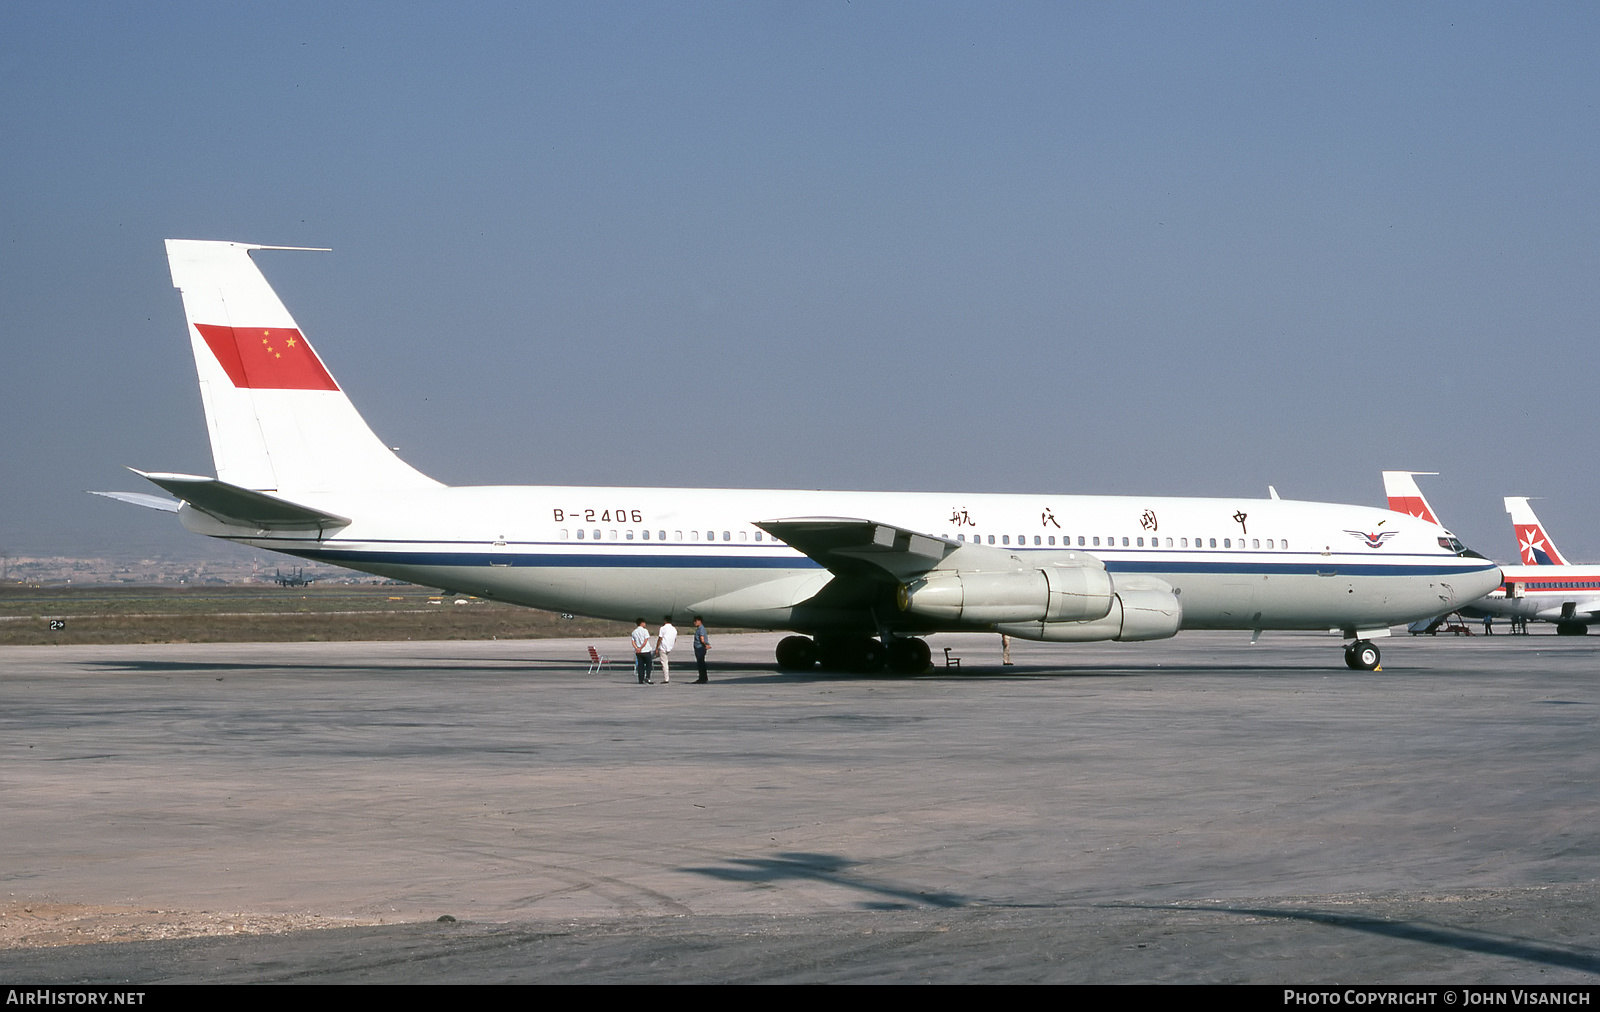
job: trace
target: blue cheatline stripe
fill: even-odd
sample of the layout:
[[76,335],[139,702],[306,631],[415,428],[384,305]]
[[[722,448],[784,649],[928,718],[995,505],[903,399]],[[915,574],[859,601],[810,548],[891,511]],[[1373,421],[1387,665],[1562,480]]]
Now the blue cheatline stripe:
[[[670,569],[753,569],[798,570],[822,568],[820,564],[806,557],[666,555],[640,553],[614,554],[566,554],[498,552],[392,551],[291,547],[287,543],[279,550],[309,559],[353,566],[380,565],[463,567]],[[1141,560],[1113,560],[1104,562],[1110,573],[1162,575],[1207,574],[1256,575],[1300,575],[1331,574],[1339,576],[1456,576],[1489,571],[1492,565],[1466,567],[1432,563],[1398,563],[1352,562],[1331,559],[1321,562],[1297,562],[1267,563],[1260,561],[1218,562]]]
[[706,568],[781,569],[787,570],[821,568],[819,564],[808,558],[781,558],[757,556],[715,557],[692,555],[646,555],[628,554],[606,555],[432,552],[426,551],[369,551],[334,549],[310,549],[285,547],[279,550],[305,558],[333,563],[426,566],[545,568],[641,568],[702,569]]
[[1342,562],[1331,559],[1322,563],[1296,563],[1266,564],[1247,562],[1210,562],[1202,563],[1147,561],[1106,561],[1106,568],[1110,573],[1165,574],[1207,573],[1247,575],[1299,575],[1332,574],[1338,576],[1411,575],[1466,575],[1489,571],[1497,567],[1490,565],[1468,567],[1433,564],[1387,564]]

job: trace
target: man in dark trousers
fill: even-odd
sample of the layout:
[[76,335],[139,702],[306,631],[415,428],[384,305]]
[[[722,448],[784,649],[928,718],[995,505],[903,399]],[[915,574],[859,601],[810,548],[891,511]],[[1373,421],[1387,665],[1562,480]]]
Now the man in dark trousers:
[[630,637],[635,656],[636,673],[639,684],[652,684],[650,669],[649,633],[644,618],[639,618],[635,629]]
[[693,646],[698,672],[698,677],[695,684],[703,684],[708,683],[706,663],[706,652],[709,647],[709,636],[701,618],[697,616],[694,618],[693,641]]

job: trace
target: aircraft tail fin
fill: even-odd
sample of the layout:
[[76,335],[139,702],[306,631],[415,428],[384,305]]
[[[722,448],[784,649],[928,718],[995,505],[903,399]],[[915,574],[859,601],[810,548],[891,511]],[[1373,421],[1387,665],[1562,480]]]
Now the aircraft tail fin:
[[335,491],[350,488],[377,490],[433,487],[439,484],[402,461],[375,436],[325,366],[250,257],[252,249],[300,249],[229,242],[168,239],[166,245],[173,283],[182,294],[218,479],[235,487],[258,491]]
[[1416,517],[1443,527],[1414,479],[1419,475],[1436,475],[1436,472],[1382,471],[1389,510]]
[[1541,523],[1530,506],[1528,497],[1505,497],[1504,504],[1514,526],[1523,565],[1567,565],[1568,561],[1559,552],[1544,530]]

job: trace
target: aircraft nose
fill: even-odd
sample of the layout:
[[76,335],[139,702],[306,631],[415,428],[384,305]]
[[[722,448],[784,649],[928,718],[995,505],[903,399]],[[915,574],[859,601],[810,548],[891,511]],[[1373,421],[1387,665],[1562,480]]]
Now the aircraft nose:
[[1468,603],[1484,596],[1499,588],[1504,582],[1503,572],[1497,567],[1471,574],[1467,579],[1462,581],[1462,593],[1457,601],[1458,605]]

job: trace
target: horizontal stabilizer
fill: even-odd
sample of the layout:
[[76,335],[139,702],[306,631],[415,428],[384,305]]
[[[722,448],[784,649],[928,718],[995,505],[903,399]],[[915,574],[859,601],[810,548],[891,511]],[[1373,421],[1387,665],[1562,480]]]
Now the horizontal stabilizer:
[[207,514],[224,523],[256,529],[318,531],[349,526],[350,519],[301,505],[261,492],[239,487],[214,478],[166,473],[135,472],[178,497],[195,509]]
[[141,506],[176,513],[181,507],[182,503],[178,500],[146,493],[94,491],[88,493]]

